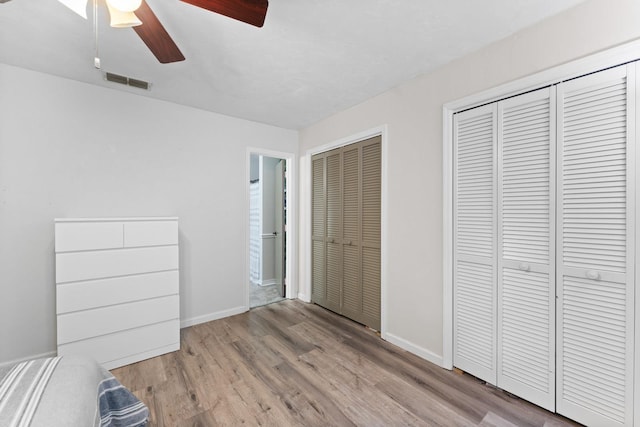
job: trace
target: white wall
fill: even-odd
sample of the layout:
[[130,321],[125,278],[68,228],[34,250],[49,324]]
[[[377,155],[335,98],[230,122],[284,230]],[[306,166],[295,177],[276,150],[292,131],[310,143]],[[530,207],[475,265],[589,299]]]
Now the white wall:
[[249,146],[297,153],[298,132],[246,121],[122,92],[98,87],[0,64],[0,363],[55,350],[54,217],[178,216],[180,220],[181,316],[183,322],[197,322],[243,309],[245,290],[245,258],[247,241],[246,170],[246,153]]
[[[443,104],[624,42],[640,37],[640,3],[636,0],[593,0],[587,2],[470,55],[302,130],[300,152],[304,161],[308,150],[384,124],[388,124],[388,239],[387,280],[388,286],[387,331],[410,348],[437,363],[442,361],[442,284],[443,280],[442,255],[442,108]],[[303,212],[310,196],[302,193],[300,230],[309,230],[308,213]],[[308,274],[305,256],[301,256],[300,277],[305,278]],[[309,294],[308,283],[302,283],[301,294]]]

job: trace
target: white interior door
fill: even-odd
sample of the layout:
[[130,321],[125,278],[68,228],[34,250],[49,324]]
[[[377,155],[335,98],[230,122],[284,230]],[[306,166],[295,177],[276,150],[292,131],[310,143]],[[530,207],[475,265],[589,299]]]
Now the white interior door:
[[552,411],[555,409],[555,225],[555,190],[554,186],[555,154],[555,89],[546,88],[498,102],[498,317],[497,386]]
[[557,286],[558,290],[557,317],[557,412],[583,423],[592,426],[629,426],[633,424],[633,380],[634,264],[633,260],[634,166],[635,65],[617,67],[558,85],[558,235]]
[[454,276],[454,365],[492,384],[496,384],[496,307],[497,303],[496,274],[496,158],[496,103],[455,114],[454,121]]

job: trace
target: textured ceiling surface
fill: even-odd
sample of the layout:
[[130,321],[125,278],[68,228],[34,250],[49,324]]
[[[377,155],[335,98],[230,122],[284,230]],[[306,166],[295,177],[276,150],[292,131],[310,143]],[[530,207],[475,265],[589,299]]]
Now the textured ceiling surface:
[[[132,29],[115,29],[108,26],[108,13],[102,0],[98,0],[98,55],[101,60],[101,70],[94,69],[93,60],[96,53],[93,19],[93,0],[89,1],[87,21],[56,0],[12,0],[0,5],[0,62],[92,84],[113,88],[233,116],[292,129],[300,129],[385,91],[418,75],[429,71],[577,4],[578,0],[271,0],[264,27],[257,28],[176,0],[147,0],[185,56],[186,61],[170,64],[159,64]],[[104,70],[151,82],[151,90],[144,91],[104,81]]]

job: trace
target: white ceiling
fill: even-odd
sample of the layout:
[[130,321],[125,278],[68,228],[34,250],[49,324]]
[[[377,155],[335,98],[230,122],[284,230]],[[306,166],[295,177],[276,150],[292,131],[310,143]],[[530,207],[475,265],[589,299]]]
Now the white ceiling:
[[55,0],[12,0],[0,5],[0,62],[220,113],[292,129],[300,129],[385,91],[420,74],[427,72],[572,6],[583,0],[270,0],[264,28],[258,28],[203,10],[177,0],[146,0],[185,55],[187,61],[171,64],[159,64],[133,30],[109,28],[106,7],[99,1],[99,55],[104,70],[152,82],[151,91],[143,91],[105,81],[102,73],[92,66],[95,50],[91,6],[86,21]]

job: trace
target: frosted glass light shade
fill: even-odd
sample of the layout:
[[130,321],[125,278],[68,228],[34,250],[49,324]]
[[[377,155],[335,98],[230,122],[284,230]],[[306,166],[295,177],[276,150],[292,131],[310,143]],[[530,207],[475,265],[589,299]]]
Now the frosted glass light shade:
[[107,0],[107,4],[116,9],[122,12],[133,12],[141,6],[142,0]]
[[142,23],[133,12],[124,12],[117,9],[112,6],[108,0],[107,5],[109,10],[110,16],[110,26],[116,28],[125,28],[137,26],[141,25]]
[[87,19],[87,6],[88,0],[57,0],[61,3],[85,19]]

